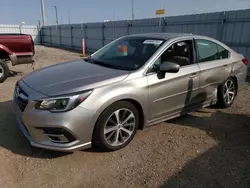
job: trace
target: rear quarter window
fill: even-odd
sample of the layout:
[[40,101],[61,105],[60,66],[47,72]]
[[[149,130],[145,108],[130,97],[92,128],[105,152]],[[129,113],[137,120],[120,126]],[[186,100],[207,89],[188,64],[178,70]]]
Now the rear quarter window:
[[229,58],[229,51],[219,45],[217,45],[218,51],[218,55],[219,59],[224,59]]

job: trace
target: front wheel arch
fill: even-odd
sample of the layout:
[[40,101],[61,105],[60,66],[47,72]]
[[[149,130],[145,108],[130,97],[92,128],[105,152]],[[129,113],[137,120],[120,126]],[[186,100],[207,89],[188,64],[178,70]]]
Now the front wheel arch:
[[[140,119],[140,123],[138,129],[143,130],[146,124],[146,115],[147,111],[146,110],[145,111],[146,107],[143,108],[143,105],[137,100],[133,98],[122,98],[118,99],[114,101],[113,102],[113,98],[111,103],[111,100],[107,101],[100,109],[102,109],[97,113],[99,114],[97,120],[95,121],[97,121],[99,117],[103,112],[104,110],[115,103],[122,101],[126,101],[132,103],[137,109],[139,113]],[[95,123],[96,125],[96,122]]]
[[138,110],[139,114],[139,124],[138,129],[143,130],[146,124],[146,116],[145,114],[142,106],[137,100],[129,98],[123,98],[125,99],[121,99],[109,104],[103,108],[101,112],[99,114],[96,120],[95,125],[92,132],[91,140],[93,141],[94,134],[96,125],[98,120],[101,115],[105,110],[106,109],[110,106],[118,102],[124,101],[132,103],[136,108]]
[[119,101],[127,101],[131,103],[135,106],[139,113],[139,125],[138,129],[143,130],[145,126],[145,117],[143,109],[141,105],[138,101],[131,99],[124,99]]
[[[135,134],[138,129],[140,120],[139,116],[139,112],[135,105],[129,101],[127,100],[119,100],[107,106],[103,111],[98,117],[93,130],[92,137],[92,146],[100,149],[104,151],[112,151],[123,148],[124,147],[131,142]],[[110,113],[113,110],[118,107],[119,109],[119,106],[131,106],[127,108],[130,109],[134,112],[136,118],[136,122],[137,122],[135,126],[136,126],[134,130],[133,134],[126,144],[125,142],[124,145],[119,146],[115,146],[115,148],[112,148],[112,146],[107,146],[107,143],[103,141],[103,135],[101,135],[102,133],[103,126],[105,126],[106,125],[102,123],[105,118],[106,120],[106,115]]]

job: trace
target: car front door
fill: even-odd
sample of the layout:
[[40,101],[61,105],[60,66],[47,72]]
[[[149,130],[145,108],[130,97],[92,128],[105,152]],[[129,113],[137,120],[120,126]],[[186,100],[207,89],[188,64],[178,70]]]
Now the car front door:
[[[165,50],[155,62],[152,67],[148,72],[147,75],[149,94],[149,103],[150,101],[149,109],[150,113],[149,124],[161,121],[170,117],[177,116],[181,113],[184,113],[190,109],[201,100],[202,96],[199,96],[199,77],[200,71],[198,66],[195,62],[195,58],[194,45],[193,39],[183,40],[174,42]],[[180,68],[179,72],[175,73],[166,73],[164,78],[159,77],[159,73],[157,71],[157,67],[164,62],[173,62],[179,64]]]
[[196,45],[198,57],[198,64],[201,70],[200,77],[199,89],[201,92],[205,92],[207,96],[207,98],[212,100],[217,98],[217,90],[218,86],[222,84],[229,76],[231,72],[232,68],[230,61],[229,55],[229,51],[220,45],[212,41],[203,39],[196,39]]

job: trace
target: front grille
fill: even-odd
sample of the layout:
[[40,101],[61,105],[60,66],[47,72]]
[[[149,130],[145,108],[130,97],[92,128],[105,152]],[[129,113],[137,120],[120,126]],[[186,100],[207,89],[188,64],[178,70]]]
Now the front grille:
[[17,104],[21,110],[22,111],[24,111],[28,103],[28,95],[17,85],[15,89],[15,95],[14,97]]

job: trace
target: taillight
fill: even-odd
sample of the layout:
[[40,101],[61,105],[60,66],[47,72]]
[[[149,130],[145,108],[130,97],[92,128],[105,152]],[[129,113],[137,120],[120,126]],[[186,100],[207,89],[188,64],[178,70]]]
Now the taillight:
[[34,43],[32,36],[30,34],[30,37],[32,45],[32,49],[33,55],[35,54],[35,50]]
[[248,59],[244,58],[246,59],[242,59],[242,61],[247,67],[248,65]]

